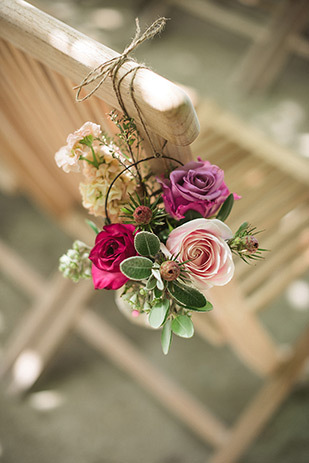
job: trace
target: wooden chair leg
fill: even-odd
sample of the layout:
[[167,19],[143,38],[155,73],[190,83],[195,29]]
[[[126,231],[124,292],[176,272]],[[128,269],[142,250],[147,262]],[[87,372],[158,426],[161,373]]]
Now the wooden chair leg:
[[39,337],[41,332],[44,332],[57,305],[67,291],[68,287],[72,287],[72,283],[65,280],[57,273],[48,285],[44,284],[42,288],[44,288],[44,293],[39,296],[34,304],[23,317],[12,334],[4,351],[1,359],[0,372],[0,377],[4,376],[12,366],[22,351],[28,348],[30,344],[34,342]]
[[[220,326],[229,344],[244,361],[250,367],[256,372],[261,375],[267,375],[275,368],[282,359],[280,351],[270,336],[259,321],[257,317],[248,310],[242,297],[235,279],[224,287],[218,287],[212,288],[209,292],[209,298],[214,305],[215,309],[211,314]],[[228,305],[226,301],[231,301]]]
[[[9,391],[13,393],[19,393],[28,389],[36,382],[56,350],[72,329],[76,319],[90,296],[94,292],[88,281],[81,281],[77,287],[71,282],[65,281],[66,285],[69,283],[69,290],[65,293],[61,292],[62,302],[59,301],[59,291],[56,293],[57,297],[57,306],[47,306],[47,308],[52,310],[45,324],[36,325],[32,324],[29,331],[25,331],[28,342],[23,344],[23,349],[17,357],[12,367],[10,387],[9,385]],[[20,325],[19,334],[19,340],[23,338],[23,334],[24,325]],[[36,310],[32,310],[29,315],[29,320],[33,320],[37,312]],[[31,330],[32,338],[28,337]]]
[[76,327],[79,334],[91,345],[101,353],[109,358],[112,362],[127,373],[136,381],[162,403],[164,407],[168,409],[206,443],[216,446],[222,445],[227,438],[228,432],[223,423],[202,404],[170,378],[157,368],[144,356],[140,352],[125,336],[110,325],[100,316],[100,317],[90,310],[85,310],[78,319]]
[[294,353],[290,359],[286,364],[280,366],[277,371],[273,374],[241,416],[237,423],[232,429],[227,440],[208,462],[210,463],[234,463],[243,454],[259,433],[281,404],[288,396],[293,386],[299,378],[305,361],[309,354],[309,329],[307,329],[296,345]]

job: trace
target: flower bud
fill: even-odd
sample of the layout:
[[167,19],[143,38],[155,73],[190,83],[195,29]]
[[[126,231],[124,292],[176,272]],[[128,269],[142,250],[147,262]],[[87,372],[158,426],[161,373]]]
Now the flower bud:
[[61,257],[59,261],[59,269],[63,274],[64,277],[69,278],[75,282],[77,282],[83,278],[91,278],[91,262],[89,259],[89,254],[90,248],[85,244],[80,241],[75,241],[73,245],[73,249],[69,249],[66,254]]
[[245,247],[248,253],[249,252],[251,254],[255,253],[258,249],[259,247],[259,243],[256,237],[252,235],[247,235],[246,237],[245,235],[244,241]]
[[160,269],[160,273],[162,278],[167,281],[171,281],[175,280],[179,277],[180,273],[180,267],[178,263],[174,261],[166,261],[161,264]]
[[136,208],[133,214],[133,217],[137,225],[146,225],[150,223],[152,218],[153,214],[151,210],[148,206],[145,206],[141,205]]

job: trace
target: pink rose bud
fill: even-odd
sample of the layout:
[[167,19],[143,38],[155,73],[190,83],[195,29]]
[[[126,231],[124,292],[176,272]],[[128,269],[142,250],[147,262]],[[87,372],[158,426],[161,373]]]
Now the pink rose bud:
[[152,218],[153,214],[151,210],[148,206],[145,206],[141,205],[136,208],[133,214],[133,217],[136,223],[137,224],[142,225],[146,225],[150,223]]
[[140,314],[141,313],[137,310],[133,310],[131,314],[133,318],[137,318]]

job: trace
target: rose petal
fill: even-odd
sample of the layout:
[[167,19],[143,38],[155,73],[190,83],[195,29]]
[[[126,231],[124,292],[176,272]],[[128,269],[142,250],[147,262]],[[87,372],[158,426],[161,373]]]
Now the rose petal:
[[128,278],[124,276],[121,272],[112,272],[104,271],[99,269],[94,265],[92,265],[92,276],[95,289],[109,289],[114,290],[118,289],[124,285],[128,280]]

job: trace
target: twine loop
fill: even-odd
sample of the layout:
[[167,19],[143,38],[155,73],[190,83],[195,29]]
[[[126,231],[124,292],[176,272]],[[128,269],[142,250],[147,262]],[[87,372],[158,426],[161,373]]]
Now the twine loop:
[[[137,166],[141,163],[155,159],[161,158],[173,161],[183,166],[183,163],[177,159],[163,154],[163,150],[168,140],[164,140],[162,148],[162,153],[158,152],[153,143],[143,118],[142,112],[134,95],[134,81],[138,70],[143,69],[149,69],[144,65],[137,64],[122,75],[120,79],[116,79],[119,70],[125,62],[130,61],[134,62],[133,58],[128,58],[128,55],[144,42],[152,38],[163,30],[166,24],[167,18],[162,17],[158,19],[142,34],[141,31],[138,18],[136,18],[136,30],[135,35],[131,42],[120,55],[110,59],[93,69],[83,80],[78,86],[73,88],[77,90],[76,97],[76,101],[81,102],[87,99],[95,93],[108,77],[112,78],[113,87],[119,104],[124,114],[128,117],[130,117],[125,107],[120,88],[123,80],[131,73],[130,87],[130,95],[139,118],[153,151],[153,155],[136,161],[131,152],[133,162],[122,170],[113,180],[109,186],[105,199],[105,207],[106,223],[111,223],[108,213],[108,203],[109,195],[114,184],[122,174],[134,167],[139,171]],[[78,98],[82,89],[96,81],[99,81],[94,88],[82,98]],[[140,183],[147,195],[147,188],[140,177]]]
[[[88,73],[88,74],[78,86],[73,89],[77,90],[76,97],[76,101],[81,102],[87,99],[97,91],[99,87],[103,84],[107,77],[111,77],[113,80],[113,85],[116,89],[116,80],[117,72],[124,63],[128,61],[133,61],[133,59],[128,57],[128,55],[144,42],[152,38],[163,30],[166,24],[167,18],[161,17],[154,22],[151,26],[147,28],[145,32],[141,34],[141,31],[138,18],[135,19],[136,25],[136,30],[135,35],[131,42],[120,55],[110,59],[98,66]],[[83,98],[79,98],[81,90],[85,87],[96,81],[98,81],[97,85],[87,94]],[[144,66],[138,66],[133,70],[137,70],[141,68],[147,68]],[[124,109],[122,102],[120,102],[122,109]]]

